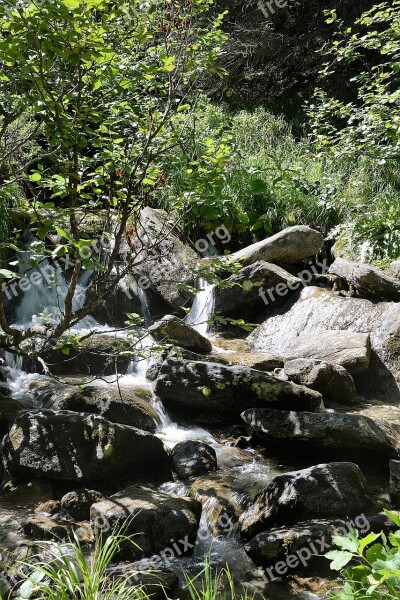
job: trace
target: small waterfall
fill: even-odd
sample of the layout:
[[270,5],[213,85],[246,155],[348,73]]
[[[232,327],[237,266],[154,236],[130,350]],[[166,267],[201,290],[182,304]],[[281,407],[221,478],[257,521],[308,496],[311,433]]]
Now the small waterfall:
[[215,304],[215,284],[209,284],[202,279],[199,279],[199,286],[200,290],[196,295],[190,312],[186,319],[186,323],[189,324],[202,335],[207,336],[209,326],[208,322],[212,317]]
[[152,321],[149,302],[146,292],[139,285],[138,288],[137,295],[140,302],[141,311],[141,315],[144,321],[144,325],[147,327],[151,325]]
[[[30,276],[32,282],[29,290],[25,292],[16,310],[16,326],[22,329],[38,324],[55,324],[60,321],[63,312],[65,308],[65,299],[69,286],[61,270],[56,268],[47,260],[42,261],[39,268],[29,269],[30,259],[33,254],[29,251],[23,253],[20,262],[22,272]],[[87,286],[93,271],[83,271],[76,288],[73,300],[73,310],[77,310],[83,306],[85,299]],[[73,329],[89,329],[97,326],[97,321],[91,317],[86,317]],[[38,273],[37,279],[31,276]]]

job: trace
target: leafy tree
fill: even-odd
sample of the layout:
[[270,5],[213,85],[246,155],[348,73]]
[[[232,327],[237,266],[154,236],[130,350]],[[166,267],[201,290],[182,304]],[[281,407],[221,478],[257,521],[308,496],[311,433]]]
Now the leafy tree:
[[[363,30],[356,33],[350,28],[343,30],[339,33],[333,49],[334,61],[325,67],[324,75],[332,74],[339,65],[345,63],[355,63],[365,66],[354,79],[358,89],[358,101],[344,102],[335,97],[330,97],[321,90],[317,91],[314,103],[310,106],[310,113],[314,123],[314,135],[321,151],[336,157],[343,156],[355,157],[367,156],[383,163],[388,160],[399,161],[400,155],[400,1],[379,4],[364,14],[355,24]],[[335,22],[336,12],[332,11],[329,15],[328,22]]]
[[[15,165],[11,180],[17,181],[29,191],[25,208],[35,240],[35,258],[30,259],[29,268],[35,267],[41,259],[68,256],[72,264],[67,291],[59,322],[19,329],[8,322],[4,308],[4,287],[0,285],[0,345],[15,351],[27,339],[39,334],[50,340],[61,336],[72,326],[91,313],[134,264],[140,250],[132,251],[127,261],[116,273],[115,269],[128,225],[134,230],[142,207],[155,195],[167,177],[169,152],[181,142],[175,126],[176,120],[190,114],[192,103],[198,92],[198,82],[205,72],[216,70],[215,63],[222,37],[220,30],[221,16],[211,20],[208,16],[209,0],[152,0],[148,2],[103,0],[4,0],[0,7],[0,146],[13,139],[10,133],[22,116],[30,123],[11,143],[8,155],[13,156],[33,138],[40,144],[40,153],[33,163]],[[80,276],[89,269],[94,271],[82,307],[73,305]],[[110,251],[91,254],[92,239],[106,233],[113,239]],[[2,262],[0,276],[10,284],[16,281],[15,268]],[[1,244],[1,249],[19,254],[23,245],[15,234],[13,241]],[[51,246],[48,241],[55,238],[58,244]],[[10,185],[10,177],[2,185]]]

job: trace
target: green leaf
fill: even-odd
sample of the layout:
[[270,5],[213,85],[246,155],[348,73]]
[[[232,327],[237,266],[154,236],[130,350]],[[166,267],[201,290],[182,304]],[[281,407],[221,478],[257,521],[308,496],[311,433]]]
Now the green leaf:
[[333,536],[333,541],[336,546],[343,549],[353,553],[357,552],[359,542],[358,541],[358,531],[352,528],[347,536]]
[[388,509],[384,509],[384,512],[388,518],[392,520],[399,528],[400,526],[400,513],[387,510]]
[[11,279],[17,276],[15,273],[9,270],[5,269],[0,269],[0,279]]
[[381,534],[376,534],[372,532],[360,541],[358,546],[358,550],[361,555],[367,546],[381,537]]
[[354,555],[350,552],[344,551],[337,551],[335,550],[328,553],[324,556],[332,561],[330,565],[331,570],[339,571],[351,561]]

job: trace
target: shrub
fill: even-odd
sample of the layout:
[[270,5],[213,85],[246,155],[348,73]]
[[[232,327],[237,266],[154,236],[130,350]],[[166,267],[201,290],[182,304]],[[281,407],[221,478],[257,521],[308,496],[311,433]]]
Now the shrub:
[[[328,552],[325,557],[332,560],[331,569],[342,572],[345,583],[342,589],[331,593],[331,598],[338,600],[398,600],[400,596],[400,529],[387,536],[383,533],[369,533],[366,537],[359,539],[358,531],[352,530],[347,537],[334,537],[333,541],[339,549]],[[386,515],[400,528],[400,515],[385,510]]]

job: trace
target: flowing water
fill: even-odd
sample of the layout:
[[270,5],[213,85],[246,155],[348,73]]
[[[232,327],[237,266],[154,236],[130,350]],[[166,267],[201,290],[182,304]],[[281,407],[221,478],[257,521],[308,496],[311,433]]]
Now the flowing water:
[[[141,358],[131,363],[126,374],[121,374],[117,384],[114,376],[97,382],[96,385],[130,387],[141,386],[152,392],[152,402],[160,418],[160,425],[157,434],[169,448],[184,440],[192,440],[206,442],[215,449],[220,470],[228,473],[238,502],[242,502],[246,496],[246,492],[258,486],[263,487],[278,471],[253,450],[241,450],[221,443],[208,430],[198,427],[184,427],[173,421],[160,400],[155,396],[152,383],[146,377],[146,372],[153,360],[150,350],[152,341],[145,331],[140,343],[142,351],[149,353],[148,358]],[[216,537],[210,532],[209,521],[218,499],[213,498],[204,503],[199,531],[194,552],[191,557],[173,560],[170,566],[181,573],[183,569],[189,573],[198,572],[204,564],[204,555],[209,554],[212,564],[223,566],[230,564],[236,575],[242,581],[254,579],[256,569],[239,542],[237,527],[231,528],[226,534]],[[23,328],[33,324],[47,322],[58,322],[62,313],[68,284],[63,274],[48,263],[46,267],[51,276],[48,285],[32,286],[30,291],[24,295],[16,311],[17,319],[16,326]],[[13,397],[20,399],[29,407],[39,407],[28,390],[29,383],[39,378],[38,374],[30,374],[22,372],[22,359],[7,353],[4,371],[7,378],[7,385]],[[214,303],[214,286],[199,281],[200,290],[195,299],[187,322],[205,336],[208,332],[208,322],[212,316]],[[74,299],[74,309],[82,306],[85,300],[86,289],[92,273],[87,271],[82,274]],[[112,330],[99,324],[93,317],[87,317],[74,329],[82,332],[93,331],[110,334]],[[168,482],[159,488],[164,492],[184,495],[188,493],[188,488],[181,482]],[[141,302],[142,316],[146,326],[152,322],[146,292],[137,290]]]

